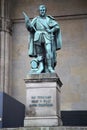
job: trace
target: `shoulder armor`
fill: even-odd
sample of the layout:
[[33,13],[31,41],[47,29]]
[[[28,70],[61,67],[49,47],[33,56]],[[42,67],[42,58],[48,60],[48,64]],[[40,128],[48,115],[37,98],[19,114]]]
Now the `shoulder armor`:
[[33,23],[37,20],[38,16],[36,16],[36,17],[32,19],[32,23]]
[[50,15],[49,15],[48,16],[48,17],[54,20],[56,19],[52,16]]

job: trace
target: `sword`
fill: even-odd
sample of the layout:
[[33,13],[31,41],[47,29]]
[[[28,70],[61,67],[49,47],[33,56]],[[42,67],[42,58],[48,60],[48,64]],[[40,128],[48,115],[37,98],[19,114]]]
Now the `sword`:
[[22,12],[25,18],[25,22],[27,27],[29,26],[33,27],[33,28],[36,32],[36,28],[32,25],[31,26],[31,22],[30,19],[24,11]]

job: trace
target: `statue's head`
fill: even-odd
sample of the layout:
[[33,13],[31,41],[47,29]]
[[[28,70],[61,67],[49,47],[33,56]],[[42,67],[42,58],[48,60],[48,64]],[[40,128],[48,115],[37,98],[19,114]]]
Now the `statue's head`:
[[45,5],[40,5],[39,8],[39,13],[41,17],[44,17],[46,14],[47,9]]

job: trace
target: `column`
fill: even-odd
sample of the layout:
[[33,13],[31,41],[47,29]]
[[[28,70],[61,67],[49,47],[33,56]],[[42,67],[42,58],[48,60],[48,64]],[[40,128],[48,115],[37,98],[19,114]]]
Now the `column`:
[[9,8],[10,3],[9,2],[11,1],[7,0],[9,1],[3,0],[1,0],[1,40],[0,38],[1,42],[1,57],[0,66],[1,66],[0,73],[0,91],[3,91],[7,93],[10,93],[10,89],[8,88],[10,88],[9,84],[10,80],[9,76],[10,78],[10,47],[11,41],[10,43],[12,29],[10,28],[12,28],[12,24],[10,19],[9,16],[9,12],[10,6]]

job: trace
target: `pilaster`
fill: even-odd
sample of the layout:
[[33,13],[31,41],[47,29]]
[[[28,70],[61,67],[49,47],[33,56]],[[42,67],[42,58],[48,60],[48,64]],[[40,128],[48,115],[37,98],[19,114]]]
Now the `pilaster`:
[[0,37],[1,50],[0,53],[1,51],[0,58],[0,91],[5,91],[3,92],[9,93],[10,89],[9,91],[10,85],[9,87],[9,82],[10,78],[9,80],[10,74],[10,49],[11,39],[12,27],[12,23],[9,16],[10,7],[9,4],[10,6],[10,1],[8,0],[9,1],[3,0],[1,0],[1,19],[0,17],[1,21],[1,25],[0,32],[1,32],[0,35],[1,39]]

